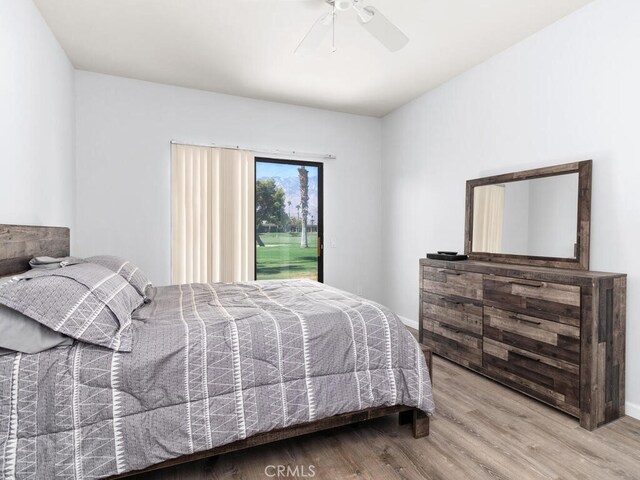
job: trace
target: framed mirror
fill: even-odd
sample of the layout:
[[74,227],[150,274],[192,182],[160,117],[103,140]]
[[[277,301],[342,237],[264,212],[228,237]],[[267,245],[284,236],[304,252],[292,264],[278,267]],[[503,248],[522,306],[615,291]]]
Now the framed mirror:
[[474,260],[585,270],[589,270],[589,250],[592,160],[579,162],[476,179],[467,181],[466,198],[465,254]]

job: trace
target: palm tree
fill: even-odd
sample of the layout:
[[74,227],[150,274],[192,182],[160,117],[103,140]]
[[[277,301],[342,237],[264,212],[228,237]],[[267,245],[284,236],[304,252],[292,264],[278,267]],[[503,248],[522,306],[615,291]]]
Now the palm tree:
[[301,234],[301,244],[300,244],[302,248],[308,248],[307,228],[308,206],[308,202],[309,198],[308,193],[308,172],[304,166],[298,168],[300,185],[301,202],[300,206],[302,211]]
[[288,210],[289,226],[289,231],[291,231],[291,201],[287,201],[288,206]]

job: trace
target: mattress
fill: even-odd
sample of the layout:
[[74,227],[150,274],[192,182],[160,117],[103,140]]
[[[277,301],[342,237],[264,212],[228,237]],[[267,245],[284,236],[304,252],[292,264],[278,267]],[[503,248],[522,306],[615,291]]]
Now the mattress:
[[430,380],[424,357],[415,339],[392,312],[378,304],[322,284],[304,280],[289,280],[222,284],[199,284],[159,287],[153,302],[137,311],[133,323],[133,351],[125,353],[79,342],[32,355],[18,353],[0,356],[0,470],[5,478],[101,478],[142,468],[176,457],[207,450],[260,433],[369,407],[404,405],[418,408],[431,415],[434,409]]

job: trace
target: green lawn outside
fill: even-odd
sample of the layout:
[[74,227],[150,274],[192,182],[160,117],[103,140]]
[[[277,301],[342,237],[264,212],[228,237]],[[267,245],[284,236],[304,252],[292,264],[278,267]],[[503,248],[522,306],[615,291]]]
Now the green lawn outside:
[[266,247],[256,246],[257,280],[272,279],[303,278],[317,280],[317,233],[308,233],[308,240],[309,248],[300,248],[300,233],[293,235],[287,233],[264,233],[259,235]]

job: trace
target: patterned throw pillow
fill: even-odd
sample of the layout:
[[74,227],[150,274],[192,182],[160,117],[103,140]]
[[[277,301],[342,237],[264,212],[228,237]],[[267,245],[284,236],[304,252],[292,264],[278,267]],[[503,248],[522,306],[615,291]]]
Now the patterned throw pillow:
[[140,295],[147,299],[147,289],[152,286],[152,285],[145,273],[135,265],[129,261],[120,257],[108,255],[103,255],[86,258],[85,261],[100,265],[120,275],[136,289]]
[[90,263],[83,263],[54,270],[31,271],[17,277],[12,281],[0,286],[0,303],[20,312],[55,331],[84,342],[99,345],[118,351],[131,351],[132,344],[131,323],[131,313],[143,303],[143,299],[130,284],[117,274],[101,266]]

